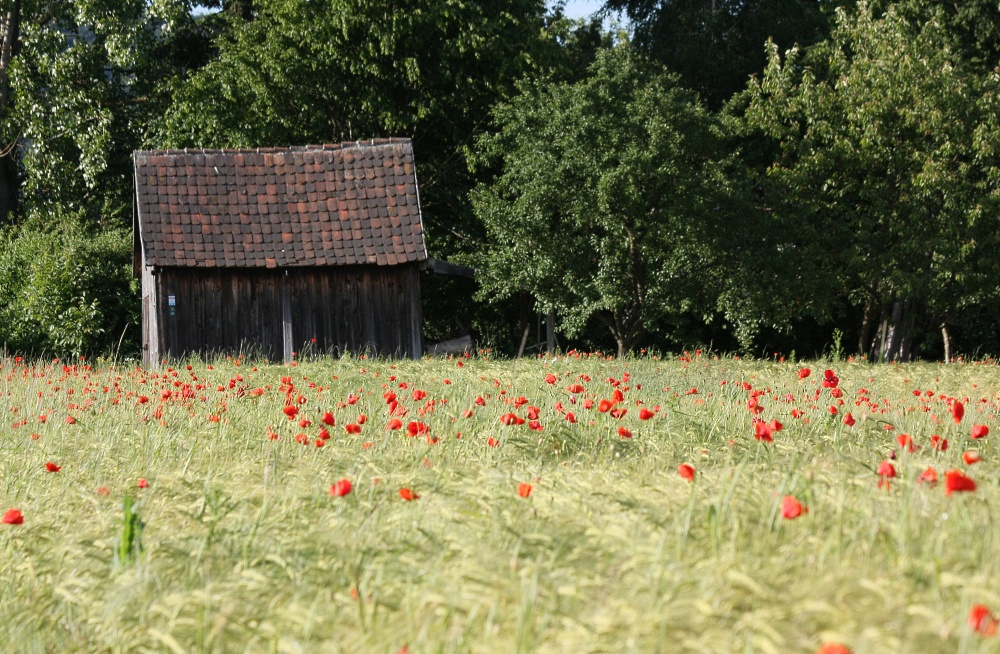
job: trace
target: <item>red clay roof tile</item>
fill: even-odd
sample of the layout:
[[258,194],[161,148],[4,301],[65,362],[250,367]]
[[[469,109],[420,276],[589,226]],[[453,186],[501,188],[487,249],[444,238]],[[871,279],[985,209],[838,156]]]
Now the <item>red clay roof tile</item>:
[[157,266],[258,267],[365,264],[392,265],[427,259],[411,142],[403,138],[333,145],[245,150],[135,152],[134,161],[140,236],[147,265]]

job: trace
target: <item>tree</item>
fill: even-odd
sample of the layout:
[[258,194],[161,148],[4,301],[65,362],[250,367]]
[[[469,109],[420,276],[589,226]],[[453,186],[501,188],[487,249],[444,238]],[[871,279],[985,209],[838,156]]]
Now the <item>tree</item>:
[[465,197],[473,184],[464,158],[476,135],[488,126],[490,105],[513,91],[514,81],[532,67],[543,43],[544,3],[540,0],[469,2],[458,0],[374,0],[257,0],[253,20],[240,23],[218,42],[219,57],[199,72],[175,86],[172,102],[150,139],[150,145],[176,147],[241,147],[329,142],[387,136],[412,136],[418,156],[421,193],[428,228],[437,253],[471,249],[477,240]]
[[731,210],[733,178],[728,176],[719,125],[688,90],[681,88],[677,79],[634,52],[628,42],[599,53],[586,78],[576,82],[525,82],[518,96],[494,109],[499,132],[479,139],[477,162],[500,171],[493,181],[480,186],[473,195],[473,206],[488,235],[490,244],[478,260],[482,297],[496,300],[529,291],[543,311],[555,311],[568,335],[579,333],[592,316],[609,328],[622,355],[637,347],[651,330],[668,329],[672,321],[688,312],[713,309],[710,289],[722,257],[721,228]]
[[[1000,234],[998,211],[1000,84],[997,75],[983,76],[968,73],[937,20],[915,25],[892,9],[878,18],[863,4],[855,14],[840,9],[831,39],[803,53],[793,48],[782,58],[773,42],[769,47],[770,62],[762,78],[750,85],[746,115],[747,125],[775,141],[779,152],[761,180],[761,205],[767,209],[771,251],[775,257],[796,256],[804,247],[825,254],[812,259],[813,270],[850,302],[864,309],[858,344],[859,352],[892,360],[908,360],[916,354],[915,345],[923,326],[941,329],[948,348],[947,325],[969,306],[996,298],[1000,268],[993,254]],[[812,237],[805,246],[794,241],[802,225]]]
[[163,62],[150,55],[155,45],[167,39],[176,25],[190,18],[191,0],[3,0],[0,4],[0,218],[0,224],[18,222],[31,217],[50,223],[61,215],[80,216],[93,223],[127,221],[131,186],[126,173],[131,151],[139,141],[152,85],[162,71]]
[[636,47],[679,74],[684,84],[696,90],[711,108],[718,108],[735,93],[744,89],[750,75],[761,71],[767,61],[760,48],[769,37],[780,43],[809,45],[823,39],[829,32],[828,22],[823,3],[817,0],[605,0],[605,11],[624,12],[633,26]]

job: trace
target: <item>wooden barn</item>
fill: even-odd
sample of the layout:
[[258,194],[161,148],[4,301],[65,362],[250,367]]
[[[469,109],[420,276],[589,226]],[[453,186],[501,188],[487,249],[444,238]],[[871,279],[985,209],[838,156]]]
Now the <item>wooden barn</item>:
[[242,352],[290,362],[294,352],[361,353],[417,358],[423,351],[419,271],[427,259],[411,141],[404,139],[380,139],[334,145],[242,150],[139,151],[134,156],[136,190],[134,251],[136,274],[141,276],[143,325],[143,362],[155,366],[165,357]]

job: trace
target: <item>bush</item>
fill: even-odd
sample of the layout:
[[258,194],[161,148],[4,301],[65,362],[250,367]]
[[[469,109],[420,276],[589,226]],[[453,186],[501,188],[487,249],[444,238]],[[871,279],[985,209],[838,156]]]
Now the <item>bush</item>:
[[70,221],[51,231],[40,230],[36,227],[17,227],[0,230],[0,342],[9,350],[39,354],[43,352],[73,355],[117,351],[119,347],[138,350],[138,283],[131,275],[131,237],[125,229],[112,229],[94,233]]

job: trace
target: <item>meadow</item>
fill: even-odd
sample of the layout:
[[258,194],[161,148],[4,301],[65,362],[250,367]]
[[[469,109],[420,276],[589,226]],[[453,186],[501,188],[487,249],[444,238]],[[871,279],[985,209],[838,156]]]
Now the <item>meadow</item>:
[[0,470],[0,644],[16,652],[854,652],[1000,652],[994,615],[1000,613],[1000,544],[996,523],[1000,470],[993,442],[1000,392],[1000,370],[992,363],[877,365],[860,362],[751,361],[692,352],[679,357],[610,359],[582,354],[498,362],[484,356],[404,362],[348,357],[275,365],[237,359],[171,364],[151,372],[127,363],[1,360],[0,389],[4,395]]

